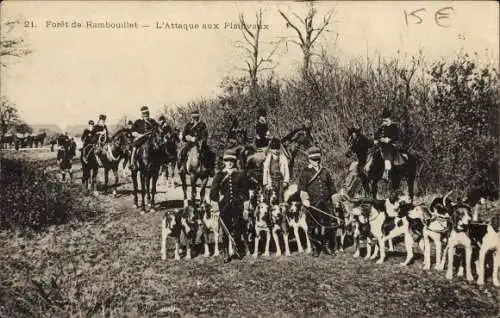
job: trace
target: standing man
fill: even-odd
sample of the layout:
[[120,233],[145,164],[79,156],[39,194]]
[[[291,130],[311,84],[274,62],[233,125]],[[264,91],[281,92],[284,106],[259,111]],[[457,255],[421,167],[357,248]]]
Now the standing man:
[[133,145],[131,157],[129,165],[131,169],[135,169],[135,154],[138,147],[143,144],[150,132],[159,127],[159,124],[152,118],[150,118],[150,114],[149,110],[147,106],[142,106],[140,110],[141,112],[141,118],[135,121],[131,129],[131,133],[134,138],[132,143]]
[[263,149],[269,146],[269,137],[270,136],[269,127],[267,122],[266,115],[267,115],[265,110],[261,108],[261,109],[258,110],[257,115],[258,120],[255,126],[255,145],[257,149]]
[[325,254],[332,255],[329,245],[332,236],[332,231],[331,227],[334,219],[326,214],[333,215],[333,205],[331,197],[336,192],[332,180],[330,173],[321,165],[321,151],[318,147],[314,146],[308,150],[309,166],[303,170],[299,179],[298,190],[303,205],[308,209],[307,220],[310,238],[313,243],[313,256],[318,257],[321,249]]
[[[212,202],[212,207],[219,210],[221,219],[224,224],[222,227],[225,235],[223,237],[223,245],[228,246],[229,240],[227,229],[236,244],[235,248],[240,256],[244,256],[244,248],[242,240],[243,228],[243,212],[248,213],[250,196],[249,191],[249,183],[245,174],[235,168],[237,158],[234,150],[225,150],[223,157],[224,167],[222,171],[218,172],[215,176],[212,183],[210,194],[210,199]],[[231,250],[228,247],[225,262],[229,262],[234,258]]]
[[185,144],[180,153],[180,157],[178,165],[179,170],[185,169],[185,164],[187,160],[187,155],[189,150],[194,146],[199,145],[200,149],[201,158],[206,158],[208,153],[207,145],[208,135],[208,129],[206,124],[200,120],[200,112],[196,110],[191,113],[191,121],[186,124],[183,131],[182,135],[182,139],[185,143]]
[[273,138],[270,142],[269,149],[263,167],[263,185],[270,195],[273,191],[277,195],[278,201],[276,204],[283,202],[284,198],[284,190],[289,186],[289,163],[287,158],[281,151],[281,144],[279,139]]
[[399,157],[399,150],[401,146],[400,141],[400,130],[396,123],[392,122],[391,115],[390,111],[387,108],[383,110],[382,117],[382,125],[380,126],[375,134],[374,139],[375,139],[374,144],[376,145],[380,144],[384,161],[384,170],[383,179],[388,180],[389,176],[389,172],[395,159]]

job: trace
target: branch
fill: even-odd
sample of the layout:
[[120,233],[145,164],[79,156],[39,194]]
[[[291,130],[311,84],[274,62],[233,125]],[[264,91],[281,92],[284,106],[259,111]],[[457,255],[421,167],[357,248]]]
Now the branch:
[[253,40],[254,38],[255,40],[255,35],[250,31],[246,25],[243,15],[244,14],[240,14],[239,20],[240,18],[240,22],[243,26],[243,30],[245,31],[241,31],[245,34],[245,32],[249,34]]
[[330,14],[329,16],[324,18],[323,25],[318,31],[318,32],[315,37],[310,41],[311,45],[313,44],[329,24],[331,18]]
[[280,9],[279,11],[280,15],[285,19],[288,24],[289,25],[295,30],[299,37],[301,42],[302,43],[304,44],[305,42],[301,32],[300,31],[289,19]]

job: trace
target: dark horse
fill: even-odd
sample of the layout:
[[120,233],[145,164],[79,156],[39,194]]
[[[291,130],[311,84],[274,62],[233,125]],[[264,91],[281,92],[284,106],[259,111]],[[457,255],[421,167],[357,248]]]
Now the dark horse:
[[191,193],[191,202],[194,206],[196,200],[197,192],[196,184],[199,178],[201,180],[200,195],[200,200],[204,202],[205,198],[206,187],[209,177],[214,175],[215,155],[208,149],[208,145],[204,147],[203,151],[201,146],[198,141],[196,144],[191,147],[187,154],[187,159],[184,165],[179,171],[179,175],[182,185],[184,202],[184,206],[188,206],[187,185],[186,177],[188,173],[190,177]]
[[180,138],[179,133],[177,130],[175,130],[164,132],[164,143],[162,148],[163,152],[163,169],[165,173],[165,177],[168,181],[168,186],[173,186],[175,168],[177,164],[178,150],[178,145],[180,142]]
[[35,148],[39,147],[43,147],[46,136],[46,132],[40,132],[42,133],[34,134],[31,137],[32,147],[36,147]]
[[[108,193],[109,171],[112,171],[115,178],[115,182],[112,186],[112,192],[115,197],[117,193],[116,190],[119,182],[118,169],[120,160],[125,157],[128,144],[127,136],[125,131],[120,130],[111,137],[109,142],[103,143],[99,150],[95,144],[87,144],[82,150],[82,154],[81,158],[83,175],[82,180],[83,185],[89,188],[90,191],[94,191],[94,194],[98,194],[95,188],[96,179],[99,167],[104,169],[104,193]],[[91,177],[90,187],[88,183],[89,177]]]
[[[286,135],[280,140],[281,144],[281,148],[289,162],[290,177],[293,175],[293,169],[295,165],[295,160],[299,152],[307,155],[307,149],[313,145],[314,141],[309,129],[304,127],[296,129]],[[260,185],[262,179],[263,164],[266,156],[266,151],[257,151],[257,149],[247,146],[245,149],[243,157],[244,164],[244,168],[247,173],[248,177],[258,180]]]
[[[140,171],[141,193],[141,215],[146,211],[146,204],[149,207],[151,212],[154,212],[156,188],[163,157],[162,151],[163,143],[163,135],[160,129],[156,128],[146,133],[142,138],[144,138],[144,142],[137,148],[134,160],[131,164],[131,170],[134,192],[134,207],[138,208],[138,196],[137,198],[138,188],[137,175]],[[144,201],[146,196],[147,202]]]
[[[361,180],[365,193],[370,194],[375,200],[377,196],[378,182],[382,178],[384,170],[384,163],[379,146],[375,146],[373,141],[362,135],[359,129],[353,128],[348,128],[348,152],[352,152],[356,155],[358,164],[356,171]],[[410,198],[413,202],[414,192],[414,184],[416,176],[417,164],[416,158],[413,154],[407,153],[402,153],[406,157],[401,164],[393,164],[390,173],[390,179],[393,191],[398,189],[403,178],[407,179],[408,190]],[[365,169],[368,160],[372,160],[367,172]]]

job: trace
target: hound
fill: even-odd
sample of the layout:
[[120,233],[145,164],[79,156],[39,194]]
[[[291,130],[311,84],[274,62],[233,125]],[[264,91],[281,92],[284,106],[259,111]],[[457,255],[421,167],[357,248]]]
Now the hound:
[[196,224],[196,219],[195,208],[188,206],[181,209],[177,209],[174,213],[166,212],[162,220],[161,253],[162,260],[166,260],[167,246],[166,248],[167,241],[167,237],[171,236],[175,238],[175,252],[174,256],[175,260],[180,260],[180,255],[179,255],[181,239],[184,239],[186,243],[186,254],[185,259],[191,259],[191,255],[190,240],[195,232]]
[[451,229],[450,212],[450,201],[446,198],[452,193],[450,192],[443,197],[435,198],[431,203],[430,208],[430,214],[426,215],[423,232],[424,246],[424,253],[423,270],[429,270],[431,266],[431,240],[435,245],[435,261],[436,259],[435,269],[439,269],[439,264],[441,259],[442,247],[442,243],[446,241]]
[[494,286],[499,287],[500,283],[498,275],[498,272],[500,265],[500,216],[496,215],[491,219],[490,223],[481,225],[484,227],[480,233],[483,234],[476,237],[478,239],[478,243],[480,243],[479,258],[476,266],[476,270],[478,275],[477,284],[480,285],[484,285],[485,267],[485,258],[488,251],[493,250],[493,266],[492,279]]
[[288,223],[286,219],[285,213],[287,208],[285,202],[280,204],[276,204],[271,206],[270,217],[270,228],[276,248],[276,256],[278,257],[282,255],[279,239],[279,234],[282,234],[285,246],[285,255],[290,257],[290,251],[288,237],[289,239],[289,232]]
[[407,266],[413,258],[413,245],[415,241],[412,235],[416,234],[420,249],[424,251],[423,231],[424,223],[424,215],[428,213],[428,209],[421,205],[415,206],[409,203],[399,204],[399,213],[395,218],[393,228],[379,240],[380,253],[380,257],[376,264],[381,264],[385,258],[385,242],[401,235],[404,235],[405,246],[407,254],[405,261],[399,265],[403,266]]
[[[312,253],[312,248],[310,240],[308,233],[308,226],[306,220],[306,210],[303,206],[299,197],[298,188],[297,184],[292,184],[285,190],[284,194],[285,202],[288,202],[286,209],[285,216],[287,220],[288,226],[292,228],[297,245],[298,253],[303,253],[304,251],[300,237],[299,229],[303,230],[306,240],[306,247],[305,252],[308,254]],[[289,244],[289,235],[287,232],[287,239]]]
[[209,234],[213,232],[214,238],[214,252],[213,256],[220,256],[219,245],[219,235],[220,223],[219,218],[220,212],[212,209],[211,205],[205,202],[204,202],[199,205],[201,229],[204,240],[204,257],[209,257],[210,253],[208,244],[209,240]]
[[266,237],[265,250],[262,256],[269,256],[270,236],[271,236],[270,225],[270,210],[269,205],[264,202],[260,202],[257,206],[254,213],[255,225],[254,229],[255,233],[254,250],[253,257],[257,259],[258,253],[259,242],[262,233],[265,233]]
[[450,280],[453,278],[453,259],[456,246],[462,245],[465,249],[465,263],[466,277],[468,281],[472,281],[473,279],[471,267],[472,255],[472,250],[473,246],[472,241],[468,233],[468,228],[472,219],[472,211],[471,207],[465,204],[460,203],[454,206],[453,206],[451,214],[452,227],[447,244],[443,253],[444,254],[438,267],[437,270],[443,270],[445,266],[446,260],[448,260],[448,265],[446,273],[446,278]]

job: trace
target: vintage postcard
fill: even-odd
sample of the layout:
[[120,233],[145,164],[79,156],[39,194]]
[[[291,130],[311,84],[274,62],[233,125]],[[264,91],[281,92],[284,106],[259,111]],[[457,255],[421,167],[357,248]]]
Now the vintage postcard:
[[498,317],[500,252],[499,153],[499,6],[495,1],[5,1],[1,3],[0,208],[0,243],[3,255],[0,261],[0,317],[311,317],[421,317]]

